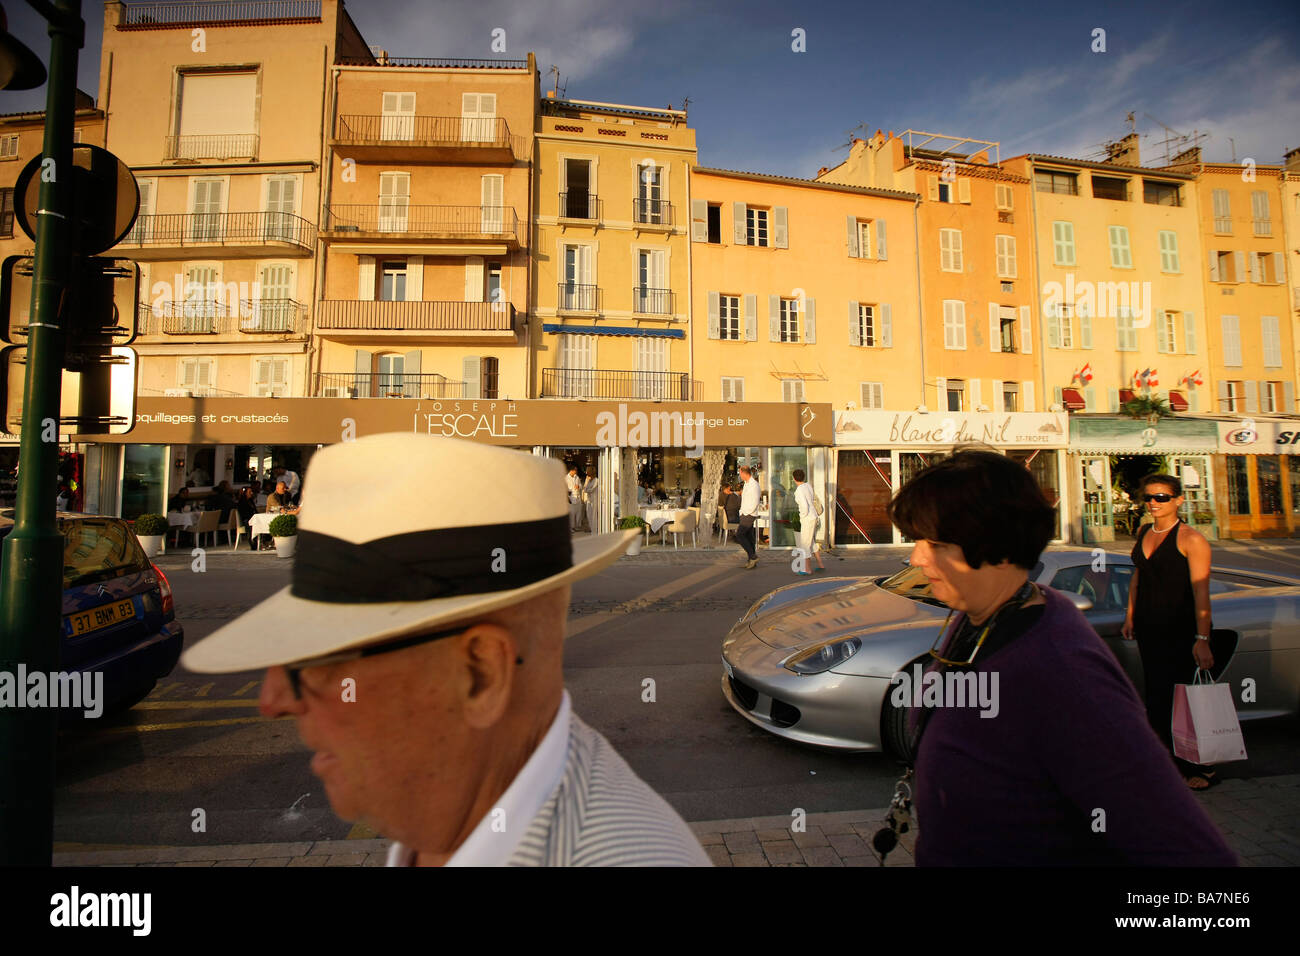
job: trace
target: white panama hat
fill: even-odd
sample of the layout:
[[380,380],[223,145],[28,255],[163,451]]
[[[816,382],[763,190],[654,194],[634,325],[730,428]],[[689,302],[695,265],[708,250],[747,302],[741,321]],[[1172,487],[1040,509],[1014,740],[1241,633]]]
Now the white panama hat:
[[[480,616],[595,574],[616,561],[639,531],[632,529],[571,540],[565,470],[558,461],[465,440],[391,432],[329,446],[313,456],[299,523],[291,584],[185,651],[182,666],[197,673],[225,673],[282,665],[409,636]],[[416,489],[399,497],[379,478],[399,467]]]

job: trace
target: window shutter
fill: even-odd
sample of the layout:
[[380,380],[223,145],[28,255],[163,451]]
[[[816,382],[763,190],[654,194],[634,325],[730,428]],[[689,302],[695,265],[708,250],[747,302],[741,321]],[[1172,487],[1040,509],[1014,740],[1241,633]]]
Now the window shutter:
[[1029,306],[1020,306],[1020,315],[1021,349],[1023,354],[1032,354],[1032,343],[1031,310]]
[[848,256],[852,258],[860,258],[860,253],[858,239],[858,220],[853,215],[847,216],[847,236]]
[[375,297],[375,256],[361,255],[358,259],[358,299],[364,301],[372,301]]
[[1063,393],[1063,387],[1059,386],[1053,386],[1053,392],[1054,404],[1055,404],[1064,408]]
[[994,302],[988,302],[989,330],[989,345],[990,351],[996,353],[1001,351],[1001,341],[1000,314],[999,305]]
[[1220,411],[1224,412],[1233,410],[1230,408],[1231,402],[1231,395],[1230,386],[1227,381],[1221,380],[1217,383],[1218,389],[1218,397],[1220,404]]
[[887,234],[886,221],[877,219],[875,223],[876,235],[876,258],[879,260],[887,260]]
[[992,382],[992,411],[996,413],[1002,413],[1004,408],[1003,381],[995,379]]
[[412,256],[407,259],[407,276],[405,290],[405,301],[422,301],[423,295],[423,278],[424,256]]
[[461,377],[463,382],[462,391],[462,397],[469,399],[481,397],[480,379],[481,375],[481,356],[463,356]]
[[1093,349],[1093,340],[1090,309],[1085,306],[1078,308],[1079,327],[1080,331],[1080,344],[1083,349]]
[[812,297],[805,297],[805,313],[803,317],[805,325],[804,336],[804,341],[808,344],[816,344],[816,314],[815,299]]
[[776,295],[769,295],[768,300],[769,340],[773,342],[780,342],[780,297]]
[[358,396],[369,396],[371,392],[371,377],[373,357],[371,352],[359,349],[355,351],[354,372],[354,387]]
[[1217,251],[1212,250],[1208,252],[1209,260],[1209,266],[1210,280],[1216,282],[1221,281],[1219,263],[1219,256]]
[[981,384],[981,380],[977,378],[969,379],[970,410],[974,411],[978,411],[982,403]]
[[939,199],[939,183],[937,174],[928,176],[928,200],[936,203]]
[[1272,392],[1269,381],[1261,379],[1258,383],[1260,411],[1264,413],[1272,413],[1277,410],[1273,407]]
[[964,204],[971,204],[971,188],[970,179],[964,177],[958,179],[958,185],[959,201]]
[[744,295],[745,323],[745,337],[746,341],[757,341],[757,296],[752,294]]
[[1096,387],[1090,386],[1084,389],[1085,411],[1096,411]]
[[403,396],[407,398],[420,398],[423,392],[421,375],[422,365],[422,352],[419,348],[404,354],[403,363]]
[[465,302],[483,302],[484,290],[484,258],[479,256],[471,256],[466,258],[465,275]]
[[1113,413],[1119,411],[1118,389],[1114,387],[1108,388],[1108,410]]
[[1265,367],[1281,367],[1281,345],[1279,320],[1277,316],[1266,316],[1261,316],[1261,326],[1263,350],[1263,360]]
[[708,238],[708,208],[706,200],[698,199],[691,199],[691,239],[695,242],[706,242]]
[[737,202],[733,203],[733,235],[734,243],[738,245],[742,245],[746,244],[746,204]]
[[948,407],[947,400],[947,381],[946,377],[936,377],[936,387],[938,396],[938,400],[934,410],[939,411],[946,411]]
[[1043,307],[1047,320],[1047,344],[1049,348],[1061,348],[1060,331],[1059,306],[1054,302],[1050,302]]
[[1262,273],[1259,254],[1256,252],[1251,252],[1249,261],[1250,275],[1250,281],[1254,283],[1263,283]]
[[952,234],[953,256],[953,270],[960,272],[964,272],[963,250],[963,236],[961,230],[953,230]]
[[1148,305],[1150,320],[1156,331],[1158,353],[1165,353],[1173,351],[1173,347],[1167,341],[1165,318],[1163,311],[1158,309],[1148,299]]
[[881,347],[886,348],[892,348],[892,306],[889,304],[883,304],[879,307],[881,319],[881,333],[880,335]]
[[1184,348],[1186,353],[1190,355],[1196,353],[1196,342],[1194,312],[1184,312]]
[[861,330],[859,318],[859,303],[855,301],[849,301],[849,340],[851,346],[862,346]]
[[775,249],[788,249],[788,207],[778,206],[773,209],[773,236]]
[[1296,411],[1294,393],[1294,383],[1290,381],[1284,381],[1283,386],[1284,405],[1281,411],[1286,414],[1290,415]]
[[965,310],[965,301],[958,301],[954,302],[954,314],[957,325],[956,331],[957,347],[963,350],[967,348],[967,320]]
[[1248,413],[1258,413],[1259,409],[1257,381],[1248,379],[1243,382],[1245,389],[1245,411]]
[[1233,251],[1234,267],[1234,272],[1233,281],[1238,282],[1242,282],[1246,281],[1246,260],[1244,251],[1240,250]]
[[708,325],[707,332],[709,339],[720,339],[720,294],[715,291],[707,291],[707,307],[708,311],[707,320]]
[[1034,381],[1026,381],[1022,384],[1023,402],[1023,411],[1028,412],[1033,412],[1036,410],[1035,406]]

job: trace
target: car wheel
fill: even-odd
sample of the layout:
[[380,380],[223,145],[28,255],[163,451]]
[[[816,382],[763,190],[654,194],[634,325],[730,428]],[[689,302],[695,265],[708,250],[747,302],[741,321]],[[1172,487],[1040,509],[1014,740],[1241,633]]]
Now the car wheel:
[[[899,759],[910,764],[914,761],[914,754],[910,744],[908,728],[912,710],[909,705],[897,706],[892,702],[893,688],[891,687],[883,702],[880,723],[880,733],[882,745],[887,751]],[[919,658],[899,670],[910,673],[913,666],[922,662]]]

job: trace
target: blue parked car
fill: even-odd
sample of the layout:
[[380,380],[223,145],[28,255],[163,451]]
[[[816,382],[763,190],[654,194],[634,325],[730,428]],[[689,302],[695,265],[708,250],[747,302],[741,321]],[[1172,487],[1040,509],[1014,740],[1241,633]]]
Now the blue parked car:
[[[145,697],[175,666],[183,646],[183,628],[175,618],[171,586],[163,573],[147,558],[128,521],[115,517],[61,512],[56,517],[64,541],[61,669],[66,672],[103,672],[104,714],[127,709]],[[0,511],[0,540],[12,530],[14,511]]]

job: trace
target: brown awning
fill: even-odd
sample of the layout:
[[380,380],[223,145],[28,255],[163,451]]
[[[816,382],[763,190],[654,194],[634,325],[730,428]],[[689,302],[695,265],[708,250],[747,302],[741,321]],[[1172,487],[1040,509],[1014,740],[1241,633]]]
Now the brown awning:
[[1169,393],[1169,403],[1172,410],[1176,412],[1184,412],[1189,410],[1190,406],[1186,398],[1178,391],[1172,389]]

